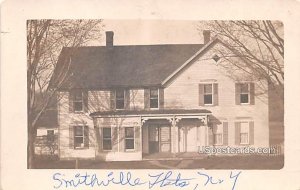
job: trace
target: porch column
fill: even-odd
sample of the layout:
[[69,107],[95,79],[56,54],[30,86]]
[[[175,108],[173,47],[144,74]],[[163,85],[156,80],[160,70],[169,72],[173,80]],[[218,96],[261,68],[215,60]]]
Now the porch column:
[[178,134],[179,133],[178,126],[178,122],[181,120],[179,119],[174,117],[170,119],[171,125],[172,123],[171,128],[171,152],[174,153],[178,153],[178,147],[179,143]]

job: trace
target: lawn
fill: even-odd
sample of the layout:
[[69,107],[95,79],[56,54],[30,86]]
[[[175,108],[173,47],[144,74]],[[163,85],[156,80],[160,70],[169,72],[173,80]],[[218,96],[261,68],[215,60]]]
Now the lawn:
[[[271,157],[267,156],[253,155],[248,156],[216,156],[208,157],[201,159],[165,160],[154,160],[132,161],[123,161],[107,162],[92,160],[80,160],[78,166],[79,169],[251,169],[249,170],[256,169],[281,169],[284,164],[284,159],[283,155]],[[41,159],[36,160],[35,168],[40,169],[75,169],[75,161],[73,160],[66,161]]]

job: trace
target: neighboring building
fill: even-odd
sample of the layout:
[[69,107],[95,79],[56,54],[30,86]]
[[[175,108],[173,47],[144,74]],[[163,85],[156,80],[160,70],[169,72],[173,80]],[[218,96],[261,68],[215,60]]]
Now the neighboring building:
[[37,132],[35,142],[35,154],[40,155],[48,155],[52,156],[58,154],[58,126],[57,117],[58,119],[57,110],[55,109],[48,109],[41,116],[37,122]]
[[219,38],[210,39],[210,31],[204,31],[204,44],[141,45],[113,46],[113,32],[106,32],[106,46],[96,47],[63,48],[50,84],[50,88],[55,87],[63,73],[68,72],[66,79],[60,84],[58,95],[58,147],[60,159],[88,158],[111,161],[124,160],[142,160],[143,156],[160,152],[180,153],[185,152],[197,152],[200,146],[224,146],[241,147],[245,146],[262,147],[269,147],[268,100],[267,91],[262,87],[267,87],[266,81],[256,79],[240,69],[228,68],[230,61],[243,61],[236,57],[225,58],[221,55],[219,50],[226,47]]

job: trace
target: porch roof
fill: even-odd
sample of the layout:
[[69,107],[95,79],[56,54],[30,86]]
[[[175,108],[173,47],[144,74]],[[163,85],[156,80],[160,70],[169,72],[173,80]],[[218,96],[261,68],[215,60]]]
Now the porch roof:
[[159,109],[155,110],[123,110],[105,111],[100,111],[91,113],[90,116],[93,117],[109,116],[116,115],[129,115],[127,116],[135,115],[139,116],[152,115],[179,115],[198,114],[202,114],[206,115],[211,114],[211,111],[204,109]]

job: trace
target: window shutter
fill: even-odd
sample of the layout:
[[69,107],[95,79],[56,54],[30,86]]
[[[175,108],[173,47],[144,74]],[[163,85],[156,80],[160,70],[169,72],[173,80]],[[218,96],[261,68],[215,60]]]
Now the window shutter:
[[82,92],[83,100],[83,108],[84,112],[88,112],[88,91],[84,91]]
[[124,107],[127,111],[128,110],[130,109],[130,90],[128,89],[126,90],[125,91],[125,98],[124,96],[125,100],[124,99],[125,103],[124,101],[125,104]]
[[150,89],[144,89],[144,105],[145,109],[150,109]]
[[255,122],[251,121],[249,123],[249,144],[252,145],[254,144],[254,123]]
[[112,151],[113,151],[117,152],[118,150],[118,145],[119,147],[118,143],[119,145],[118,138],[118,127],[113,127],[111,128],[112,132]]
[[135,147],[135,151],[140,151],[141,149],[140,134],[140,128],[141,127],[137,126],[136,125],[134,135]]
[[119,144],[120,152],[124,152],[125,150],[125,129],[126,128],[122,127],[120,129],[120,140]]
[[89,127],[88,126],[84,126],[84,146],[85,148],[89,148]]
[[164,108],[164,89],[163,88],[159,88],[159,108],[162,109]]
[[213,84],[213,93],[214,91],[213,98],[213,102],[214,100],[213,104],[216,106],[217,106],[219,102],[218,101],[218,84],[214,83],[216,84]]
[[208,130],[208,140],[209,146],[213,146],[214,142],[213,130],[213,126],[207,128]]
[[116,104],[115,100],[115,97],[116,93],[115,95],[115,90],[111,90],[110,93],[110,108],[111,110],[115,110],[115,102]]
[[235,101],[236,105],[240,105],[240,97],[241,87],[239,83],[236,83],[235,86]]
[[236,145],[240,145],[240,133],[241,123],[239,122],[235,122],[235,143]]
[[223,122],[223,145],[228,145],[228,122]]
[[102,128],[100,127],[98,128],[96,128],[96,139],[99,139],[97,140],[98,146],[98,152],[101,152],[102,150],[103,137],[102,132]]
[[71,90],[69,92],[69,112],[72,112],[70,113],[74,112],[74,106],[73,102],[74,98],[74,92],[75,91]]
[[199,106],[204,106],[204,84],[199,84]]
[[69,147],[70,149],[74,149],[74,126],[70,126],[69,129]]
[[253,105],[255,104],[255,90],[254,83],[250,83],[250,104]]

